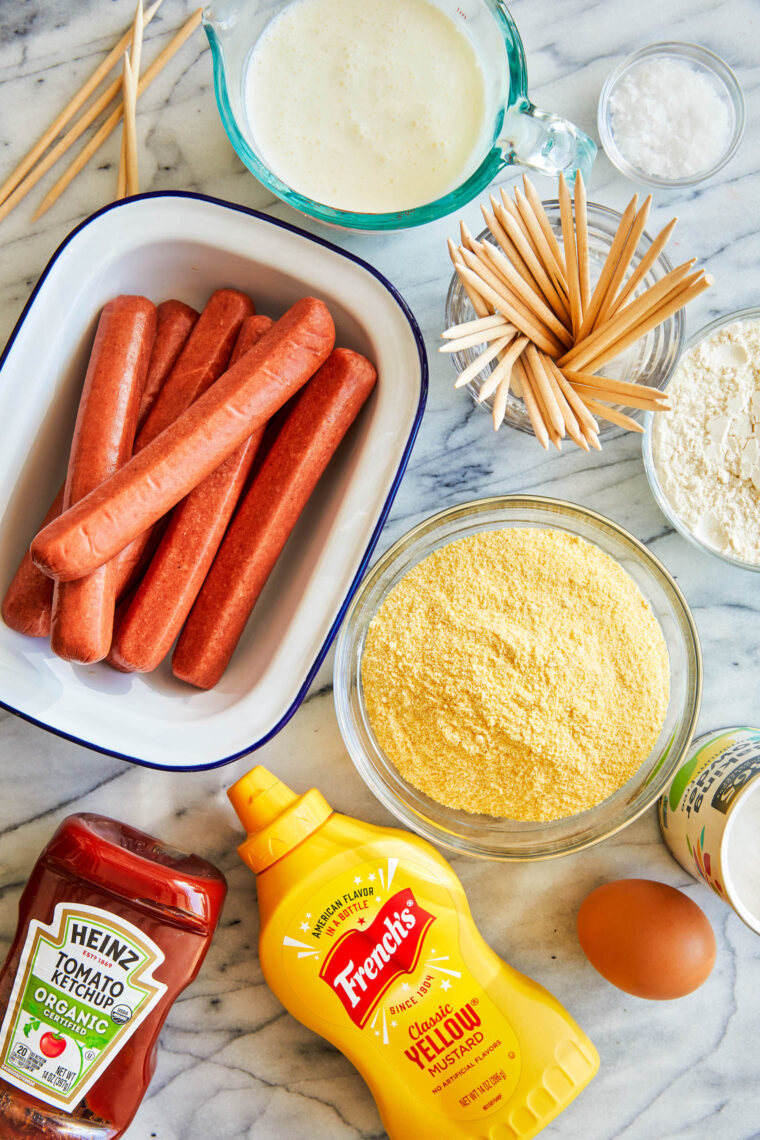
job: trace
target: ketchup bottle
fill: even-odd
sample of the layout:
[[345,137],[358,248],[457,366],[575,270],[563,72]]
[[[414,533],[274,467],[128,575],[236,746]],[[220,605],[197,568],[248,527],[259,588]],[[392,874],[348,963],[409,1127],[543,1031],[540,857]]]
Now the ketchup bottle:
[[122,823],[91,813],[67,817],[40,855],[20,900],[18,927],[0,978],[0,1136],[4,1140],[115,1140],[127,1129],[153,1076],[158,1034],[174,1000],[197,974],[213,937],[226,893],[226,879],[213,865],[195,856],[177,851]]
[[268,985],[295,1017],[338,1047],[354,1063],[370,1087],[390,1140],[529,1140],[570,1103],[596,1073],[599,1061],[594,1046],[553,995],[503,962],[482,939],[473,922],[462,887],[451,868],[429,843],[399,830],[373,826],[334,812],[316,789],[298,796],[263,767],[255,768],[230,788],[228,795],[248,835],[238,854],[257,875],[261,966]]

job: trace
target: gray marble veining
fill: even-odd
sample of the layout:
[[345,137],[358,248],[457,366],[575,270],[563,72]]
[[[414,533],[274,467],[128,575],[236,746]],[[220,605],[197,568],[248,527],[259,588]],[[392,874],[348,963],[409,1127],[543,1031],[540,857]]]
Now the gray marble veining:
[[[516,867],[454,859],[484,937],[513,965],[541,981],[569,1007],[599,1047],[603,1067],[590,1088],[544,1134],[557,1140],[752,1140],[760,1135],[760,985],[760,942],[707,889],[690,879],[668,855],[651,811],[617,837],[569,859]],[[5,713],[0,722],[0,955],[9,943],[21,890],[37,853],[65,813],[86,809],[113,814],[216,861],[230,877],[230,895],[220,931],[200,977],[176,1005],[163,1032],[154,1084],[129,1133],[130,1140],[378,1140],[385,1135],[364,1084],[346,1059],[287,1015],[263,982],[256,953],[255,881],[234,854],[239,834],[223,790],[250,766],[245,760],[219,771],[185,775],[140,770],[61,741]],[[431,393],[422,430],[380,549],[433,510],[480,495],[524,490],[569,498],[607,514],[645,541],[674,574],[694,611],[705,656],[705,684],[700,728],[757,721],[760,714],[760,577],[729,568],[689,546],[669,529],[650,496],[636,438],[618,434],[600,455],[544,454],[532,439],[514,432],[492,433],[487,417],[453,389],[451,364],[434,352],[449,274],[444,238],[455,226],[446,220],[413,232],[377,237],[330,233],[346,247],[371,261],[399,287],[416,314],[431,348]],[[760,251],[760,6],[756,0],[595,0],[516,0],[510,6],[525,41],[533,96],[539,105],[564,114],[595,137],[596,100],[606,73],[626,52],[657,39],[697,40],[724,56],[737,72],[748,102],[748,132],[735,159],[705,187],[656,195],[651,226],[657,229],[676,212],[680,217],[674,251],[703,258],[717,283],[688,313],[689,333],[719,313],[758,303]],[[720,944],[714,974],[700,991],[675,1003],[651,1004],[623,995],[599,978],[584,959],[574,933],[575,912],[588,889],[605,880],[628,875],[659,878],[682,888],[705,909]],[[131,20],[132,0],[0,0],[0,169],[9,170]],[[259,186],[236,160],[216,114],[206,39],[198,32],[140,101],[141,186],[146,189],[196,189],[304,223]],[[114,136],[50,212],[34,224],[30,217],[52,175],[1,224],[0,343],[8,336],[38,274],[67,231],[114,194],[119,136]],[[298,715],[255,757],[301,788],[317,783],[336,808],[377,823],[391,822],[356,775],[340,741],[333,710],[328,661]],[[594,167],[589,197],[620,209],[633,190],[601,154]],[[148,32],[144,58],[150,59],[192,9],[191,0],[166,0]],[[473,229],[479,226],[475,202],[464,215]]]

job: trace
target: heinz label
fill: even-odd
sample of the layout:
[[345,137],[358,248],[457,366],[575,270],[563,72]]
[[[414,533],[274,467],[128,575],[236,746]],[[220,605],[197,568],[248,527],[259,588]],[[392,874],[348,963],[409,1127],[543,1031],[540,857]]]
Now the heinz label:
[[282,947],[283,967],[292,986],[323,1020],[353,1025],[354,1031],[391,1063],[414,1095],[424,1097],[431,1109],[450,1119],[476,1120],[501,1110],[518,1083],[521,1066],[520,1048],[512,1026],[471,973],[460,948],[457,905],[444,882],[431,879],[430,869],[394,858],[360,862],[322,886],[303,910],[291,916]]
[[135,926],[105,910],[80,904],[57,904],[51,924],[31,920],[0,1034],[0,1074],[4,1080],[48,1104],[71,1113],[167,990],[164,984],[153,979],[153,971],[165,960],[161,949]]

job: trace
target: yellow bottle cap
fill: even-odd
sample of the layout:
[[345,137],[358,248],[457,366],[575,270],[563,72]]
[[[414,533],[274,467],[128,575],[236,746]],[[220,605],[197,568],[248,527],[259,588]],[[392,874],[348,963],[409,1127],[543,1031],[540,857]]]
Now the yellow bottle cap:
[[228,797],[249,837],[237,849],[242,860],[256,873],[261,872],[300,843],[332,814],[332,809],[315,788],[300,797],[263,766],[257,766],[235,783],[228,791]]

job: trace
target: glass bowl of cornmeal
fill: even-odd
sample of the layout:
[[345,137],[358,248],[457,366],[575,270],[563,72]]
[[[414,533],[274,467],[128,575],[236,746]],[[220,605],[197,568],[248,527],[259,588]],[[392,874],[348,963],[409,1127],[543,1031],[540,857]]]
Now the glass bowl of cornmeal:
[[486,858],[517,861],[550,858],[583,849],[621,830],[654,803],[672,779],[692,739],[700,706],[702,669],[698,637],[688,606],[671,576],[649,550],[617,524],[587,508],[539,496],[509,495],[476,500],[439,512],[410,530],[374,564],[354,599],[337,643],[334,677],[336,711],[343,738],[360,775],[383,805],[409,828],[442,847]]

